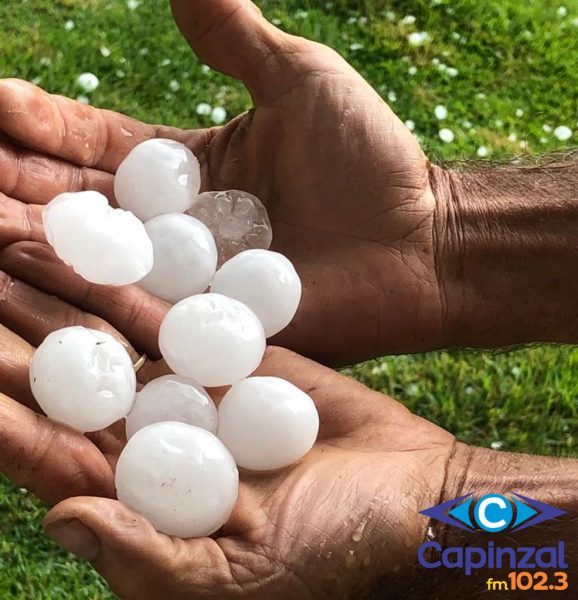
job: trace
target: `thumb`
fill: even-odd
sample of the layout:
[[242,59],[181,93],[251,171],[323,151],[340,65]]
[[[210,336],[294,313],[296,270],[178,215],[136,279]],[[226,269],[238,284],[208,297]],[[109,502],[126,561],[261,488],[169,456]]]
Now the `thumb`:
[[[185,540],[158,533],[146,519],[118,501],[96,497],[76,497],[64,500],[51,509],[45,517],[44,526],[46,534],[62,547],[83,559],[91,562],[94,567],[107,581],[114,592],[122,598],[135,599],[167,597],[176,600],[187,598],[191,600],[202,596],[202,590],[210,586],[217,588],[228,583],[228,566],[223,554],[214,540],[207,538]],[[209,584],[205,579],[208,575],[211,579]]]
[[214,69],[243,81],[251,93],[256,104],[271,100],[279,93],[279,89],[291,74],[286,71],[296,64],[287,59],[308,42],[282,32],[265,19],[255,4],[249,0],[171,0],[173,15],[180,30],[197,56]]

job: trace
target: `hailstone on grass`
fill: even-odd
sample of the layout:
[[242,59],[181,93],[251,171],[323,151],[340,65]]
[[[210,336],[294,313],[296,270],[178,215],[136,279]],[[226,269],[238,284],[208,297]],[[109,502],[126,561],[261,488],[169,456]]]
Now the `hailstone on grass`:
[[302,289],[300,278],[291,262],[281,254],[267,250],[254,249],[245,251],[228,260],[216,273],[211,286],[211,291],[239,300],[252,309],[262,322],[266,337],[270,337],[285,328],[292,320],[297,310],[300,301]]
[[121,286],[135,283],[144,277],[153,267],[153,246],[142,223],[130,212],[110,207],[106,198],[98,192],[61,193],[47,205],[43,212],[43,223],[48,243],[53,247],[58,257],[73,268],[75,272],[91,283]]
[[252,310],[237,300],[213,293],[208,293],[190,297],[176,304],[169,310],[160,327],[159,344],[162,355],[171,369],[178,374],[195,380],[204,386],[211,387],[230,385],[250,375],[260,365],[265,349],[265,335],[261,322]]
[[132,149],[117,169],[114,184],[115,195],[119,206],[132,212],[143,221],[147,221],[161,214],[181,213],[191,207],[193,200],[199,192],[201,180],[199,162],[193,153],[183,144],[172,140],[154,138],[141,143]]
[[33,355],[30,366],[30,383],[33,395],[42,409],[50,419],[62,422],[84,432],[89,432],[104,429],[127,415],[133,406],[136,390],[136,379],[132,361],[125,348],[108,333],[77,326],[58,330],[48,335]]
[[126,419],[126,432],[127,438],[131,438],[136,432],[144,427],[157,422],[168,421],[177,421],[203,428],[215,434],[217,429],[217,410],[212,400],[205,390],[194,381],[175,375],[166,375],[153,380],[143,387],[138,393],[133,407]]
[[194,201],[187,213],[203,222],[211,230],[217,245],[220,265],[244,250],[255,248],[268,249],[272,241],[272,227],[266,209],[260,200],[250,193],[237,190],[203,192]]
[[144,516],[159,532],[184,538],[208,536],[220,528],[230,516],[238,495],[238,473],[234,460],[222,442],[209,431],[183,423],[175,422],[162,422],[147,426],[133,435],[119,457],[116,469],[115,482],[118,499]]
[[212,234],[203,223],[194,218],[184,214],[167,214],[158,216],[146,222],[145,227],[153,245],[154,255],[154,264],[152,269],[140,283],[141,287],[156,296],[173,303],[206,290],[214,276],[217,264],[217,249]]
[[312,447],[317,437],[319,426],[319,417],[314,403],[307,394],[289,382],[276,377],[252,377],[237,383],[226,393],[218,407],[218,435],[231,453],[239,466],[253,470],[272,470],[288,466],[303,457]]

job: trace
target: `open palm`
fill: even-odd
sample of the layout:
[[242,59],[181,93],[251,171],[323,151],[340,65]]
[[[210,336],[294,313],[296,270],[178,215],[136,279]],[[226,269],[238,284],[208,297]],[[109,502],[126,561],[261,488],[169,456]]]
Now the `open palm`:
[[[158,334],[158,322],[167,305],[135,289],[91,286],[50,255],[38,249],[1,254],[31,279],[48,280],[59,299],[19,280],[3,278],[5,291],[0,306],[0,384],[12,397],[0,396],[0,471],[20,486],[25,486],[53,507],[46,519],[47,532],[62,545],[92,562],[122,598],[228,598],[241,596],[252,598],[335,598],[337,591],[345,597],[414,561],[416,546],[422,541],[427,522],[417,511],[438,502],[454,438],[433,424],[414,416],[398,403],[320,365],[284,349],[270,348],[256,374],[284,377],[311,395],[320,413],[320,436],[312,451],[296,465],[273,473],[241,472],[240,498],[232,517],[215,537],[187,541],[157,534],[147,521],[115,500],[113,472],[124,443],[123,422],[88,437],[38,415],[28,385],[28,362],[34,349],[50,331],[74,324],[104,330],[121,341],[135,360],[139,353],[133,347],[138,344],[153,352]],[[142,384],[166,371],[163,361],[149,361],[137,376]],[[115,318],[116,329],[104,320],[75,306],[83,303],[94,304]],[[135,328],[134,315],[152,316]],[[218,403],[223,390],[212,390],[213,396]]]
[[[44,522],[49,535],[90,561],[122,598],[313,598],[336,597],[336,577],[343,597],[370,586],[414,561],[416,548],[423,540],[427,521],[418,511],[437,502],[441,491],[447,462],[453,447],[453,436],[412,414],[396,402],[371,391],[360,384],[286,350],[270,348],[257,374],[282,376],[311,394],[320,413],[321,428],[317,443],[307,456],[294,466],[272,473],[241,472],[240,496],[232,517],[214,537],[184,540],[156,533],[146,520],[114,499],[113,469],[122,445],[121,435],[114,436],[112,431],[102,433],[90,440],[66,427],[32,415],[31,411],[5,397],[2,401],[3,420],[7,425],[0,434],[2,470],[18,484],[26,484],[36,494],[54,506]],[[79,527],[84,531],[84,542],[79,546]]]
[[[429,165],[416,140],[376,93],[345,61],[327,47],[282,33],[262,18],[250,2],[239,0],[172,2],[177,22],[199,56],[214,67],[243,80],[253,95],[256,108],[220,128],[190,131],[144,125],[121,115],[94,109],[60,97],[50,96],[30,84],[9,80],[0,83],[0,156],[6,168],[0,178],[0,191],[28,206],[16,210],[19,218],[24,211],[34,230],[32,238],[43,241],[39,225],[40,205],[64,190],[97,189],[113,199],[112,178],[119,163],[135,144],[154,136],[171,137],[187,143],[201,158],[204,189],[241,188],[255,193],[266,202],[274,225],[274,248],[292,258],[305,284],[301,309],[291,326],[272,341],[328,363],[343,364],[389,352],[417,351],[439,345],[442,315],[434,262],[434,198],[429,183]],[[5,211],[16,211],[12,203]]]

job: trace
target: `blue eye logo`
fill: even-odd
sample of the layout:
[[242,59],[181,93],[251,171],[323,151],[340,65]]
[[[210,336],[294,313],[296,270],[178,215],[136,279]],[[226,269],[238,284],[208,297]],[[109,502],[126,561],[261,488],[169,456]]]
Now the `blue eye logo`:
[[511,532],[518,531],[541,523],[565,514],[565,511],[558,509],[546,504],[515,493],[508,497],[501,494],[487,494],[476,500],[472,492],[459,498],[449,501],[419,512],[424,515],[455,527],[470,531],[483,531],[488,533]]

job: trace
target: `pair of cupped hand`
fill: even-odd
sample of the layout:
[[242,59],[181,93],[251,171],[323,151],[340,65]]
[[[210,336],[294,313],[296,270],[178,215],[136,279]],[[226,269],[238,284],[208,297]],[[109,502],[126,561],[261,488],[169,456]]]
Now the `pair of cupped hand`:
[[292,351],[271,346],[256,374],[281,376],[312,395],[322,421],[317,444],[297,465],[274,473],[241,473],[240,497],[230,521],[213,538],[182,540],[156,533],[144,519],[116,501],[112,473],[123,442],[122,425],[87,437],[38,414],[28,385],[28,364],[33,351],[50,331],[75,324],[108,331],[124,342],[135,359],[143,352],[151,358],[138,376],[142,384],[164,372],[157,343],[159,325],[169,306],[136,287],[112,288],[88,284],[58,260],[44,241],[41,207],[62,191],[98,190],[112,199],[114,170],[134,145],[153,136],[183,141],[201,160],[204,189],[245,189],[265,201],[274,227],[274,248],[292,259],[304,283],[303,302],[293,324],[272,342],[328,364],[339,365],[386,353],[425,350],[444,344],[444,313],[436,272],[435,213],[439,209],[430,186],[430,166],[414,137],[376,93],[344,60],[327,47],[285,34],[268,23],[249,0],[173,0],[176,22],[201,61],[246,83],[256,107],[222,127],[189,131],[143,124],[125,116],[50,95],[25,81],[0,81],[0,265],[2,281],[0,297],[0,380],[5,396],[0,399],[0,470],[18,485],[25,486],[52,506],[45,523],[47,533],[66,548],[89,560],[122,598],[314,598],[347,596],[415,561],[416,549],[423,539],[428,521],[417,512],[438,502],[455,442],[450,434],[409,412],[397,402]]

